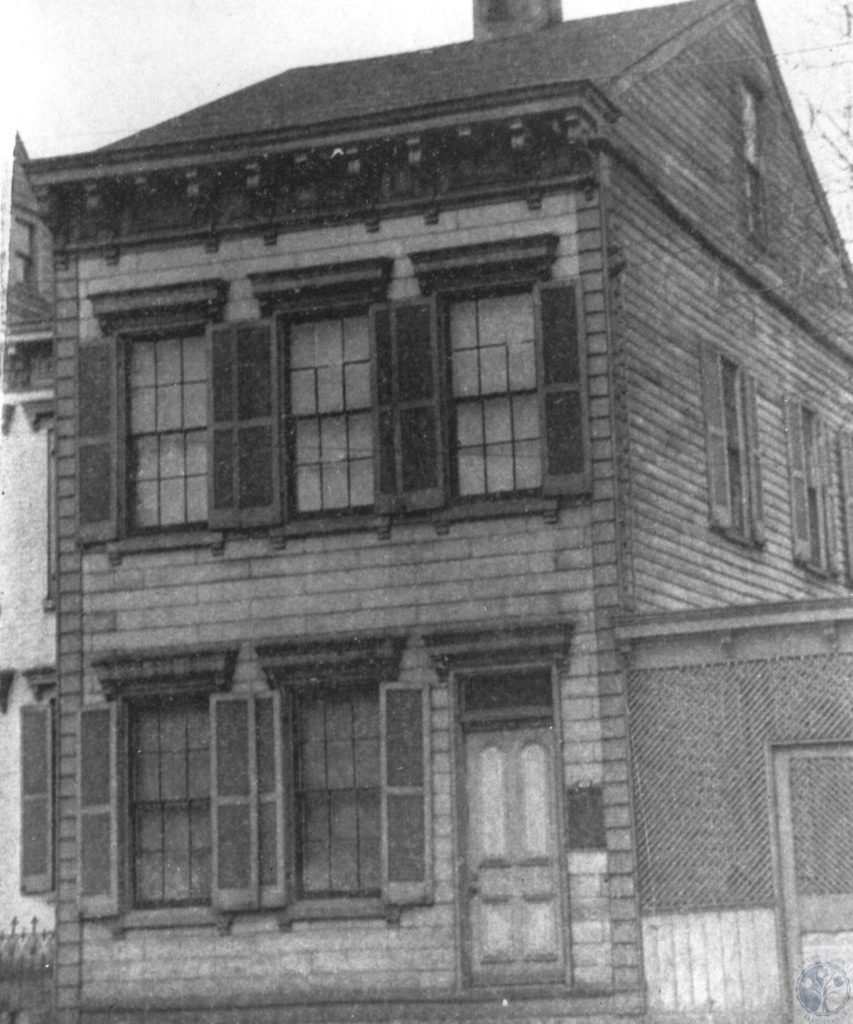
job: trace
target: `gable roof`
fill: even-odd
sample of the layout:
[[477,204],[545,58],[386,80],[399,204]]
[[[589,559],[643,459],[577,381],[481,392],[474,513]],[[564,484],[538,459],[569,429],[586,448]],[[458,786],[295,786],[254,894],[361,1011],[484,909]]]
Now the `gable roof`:
[[223,97],[101,148],[98,152],[108,153],[164,147],[258,134],[276,133],[382,115],[386,121],[409,110],[439,106],[528,88],[588,81],[606,83],[720,6],[726,0],[691,0],[682,3],[566,22],[541,31],[478,42],[471,41],[395,55],[293,69]]

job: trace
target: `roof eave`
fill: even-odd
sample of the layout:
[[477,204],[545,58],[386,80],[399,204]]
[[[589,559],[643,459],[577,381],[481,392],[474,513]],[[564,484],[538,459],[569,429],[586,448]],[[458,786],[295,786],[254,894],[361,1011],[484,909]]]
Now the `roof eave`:
[[33,185],[40,187],[192,166],[233,161],[327,144],[338,145],[374,138],[378,132],[425,130],[464,123],[486,114],[502,113],[506,117],[564,107],[567,100],[584,100],[593,107],[604,121],[613,122],[620,116],[620,109],[588,78],[508,90],[415,107],[398,108],[373,115],[328,120],[289,128],[195,139],[187,142],[171,142],[125,149],[101,149],[78,154],[33,160],[28,169]]

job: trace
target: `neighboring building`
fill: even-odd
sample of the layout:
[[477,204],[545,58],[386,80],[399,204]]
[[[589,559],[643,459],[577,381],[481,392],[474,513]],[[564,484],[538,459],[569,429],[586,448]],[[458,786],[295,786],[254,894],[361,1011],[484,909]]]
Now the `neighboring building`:
[[707,0],[562,24],[554,0],[475,1],[475,41],[404,55],[290,71],[95,152],[38,162],[32,170],[56,244],[56,384],[59,552],[58,1013],[66,1021],[520,1020],[777,1022],[790,1014],[804,957],[853,958],[853,695],[853,430],[851,274],[752,0]]
[[7,212],[10,221],[8,270],[2,350],[2,421],[0,425],[0,750],[0,817],[4,825],[0,853],[0,1011],[26,1009],[32,1014],[50,995],[49,975],[42,968],[49,941],[44,934],[52,929],[53,852],[52,847],[53,705],[55,690],[56,561],[53,477],[53,447],[52,260],[49,235],[39,216],[38,204],[27,179],[28,157],[20,139],[16,144]]

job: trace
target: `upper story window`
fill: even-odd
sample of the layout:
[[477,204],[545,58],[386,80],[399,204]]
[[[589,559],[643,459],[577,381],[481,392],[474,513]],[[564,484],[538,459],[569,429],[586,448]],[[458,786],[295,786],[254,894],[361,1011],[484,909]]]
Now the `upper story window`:
[[287,391],[289,402],[288,450],[295,509],[299,512],[314,512],[371,506],[373,501],[373,441],[370,381],[371,362],[368,316],[362,315],[294,323],[287,332]]
[[761,111],[761,99],[759,93],[749,85],[743,84],[741,88],[741,114],[742,156],[747,230],[752,238],[762,239],[765,229],[765,199],[764,192]]
[[[200,525],[214,528],[276,526],[299,532],[339,523],[344,515],[430,511],[459,503],[467,516],[484,502],[519,497],[515,508],[553,510],[557,496],[588,493],[590,464],[582,295],[578,281],[547,282],[557,243],[555,235],[413,255],[423,298],[381,303],[388,272],[374,261],[252,277],[265,318],[210,326],[205,339],[192,324],[139,328],[140,307],[147,293],[96,297],[104,328],[127,319],[122,301],[134,309],[128,332],[80,347],[79,476],[81,537],[85,540],[111,539],[122,524],[129,532]],[[120,353],[127,367],[121,403],[115,394],[115,363]],[[193,286],[174,286],[164,298],[174,302]],[[125,412],[120,430],[113,427],[113,410],[123,404]]]
[[736,539],[758,544],[764,541],[761,459],[758,428],[756,390],[754,380],[737,364],[709,345],[703,345],[701,350],[703,401],[705,417],[710,521]]
[[128,416],[127,444],[130,522],[136,529],[153,528],[205,522],[207,517],[207,357],[205,336],[169,337],[131,342],[127,384]]
[[11,240],[12,260],[12,282],[32,288],[36,288],[36,268],[35,264],[36,246],[36,229],[34,223],[15,217],[12,222],[12,236]]
[[788,438],[792,524],[795,561],[819,571],[835,573],[838,569],[838,544],[833,482],[833,459],[827,431],[819,414],[796,397],[791,396],[786,399],[786,422]]
[[541,485],[540,430],[538,403],[533,296],[529,292],[504,296],[489,296],[450,303],[449,322],[454,413],[454,439],[455,487],[460,496],[534,490]]

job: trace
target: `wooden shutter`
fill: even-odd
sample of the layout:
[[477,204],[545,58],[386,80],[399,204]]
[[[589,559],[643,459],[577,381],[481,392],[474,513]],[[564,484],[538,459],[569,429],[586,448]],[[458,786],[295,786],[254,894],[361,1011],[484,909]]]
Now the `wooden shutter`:
[[438,344],[435,301],[430,300],[378,306],[371,311],[371,327],[375,428],[375,454],[376,506],[378,511],[435,508],[445,501],[445,476],[441,406],[440,355]]
[[705,421],[706,456],[710,523],[716,526],[727,529],[731,528],[732,520],[728,473],[728,457],[726,436],[721,361],[719,353],[710,344],[700,344],[702,396]]
[[832,450],[829,433],[821,423],[820,427],[819,446],[821,464],[820,473],[825,525],[826,567],[830,573],[837,574],[841,569],[839,546],[837,511],[835,498],[836,492],[833,483],[833,465]]
[[53,887],[53,704],[22,706],[21,711],[21,875],[22,891],[29,894],[48,893]]
[[282,806],[281,736],[279,694],[270,693],[262,696],[223,694],[212,697],[212,818],[213,840],[213,904],[219,910],[237,910],[282,905],[285,896]]
[[78,503],[78,528],[80,541],[93,542],[114,539],[117,531],[116,351],[113,341],[80,344],[78,351],[77,469]]
[[428,692],[424,686],[384,682],[381,686],[380,705],[382,745],[381,762],[382,796],[382,871],[384,900],[392,904],[422,903],[429,897],[431,873],[431,849],[429,793],[429,753]]
[[853,583],[853,432],[843,429],[839,434],[838,442],[839,448],[841,515],[841,519],[845,544],[846,564],[846,575],[848,583]]
[[118,712],[115,703],[107,705],[82,709],[80,713],[79,742],[79,897],[81,914],[88,917],[115,916],[119,911],[118,852],[120,847],[118,809],[119,792],[117,762],[118,734]]
[[209,364],[211,368],[209,445],[209,525],[214,527],[267,525],[279,521],[281,511],[278,426],[278,353],[273,320],[215,326],[210,333],[211,354]]
[[786,426],[788,445],[790,492],[794,559],[807,564],[811,559],[811,549],[804,445],[801,402],[796,396],[787,396],[785,402]]
[[763,505],[762,465],[760,439],[758,424],[756,382],[749,374],[742,374],[749,487],[749,501],[751,538],[757,544],[763,544],[766,539]]
[[586,346],[580,281],[569,284],[556,282],[540,285],[536,293],[537,321],[537,352],[542,450],[542,489],[544,494],[582,494],[591,489],[591,465]]

